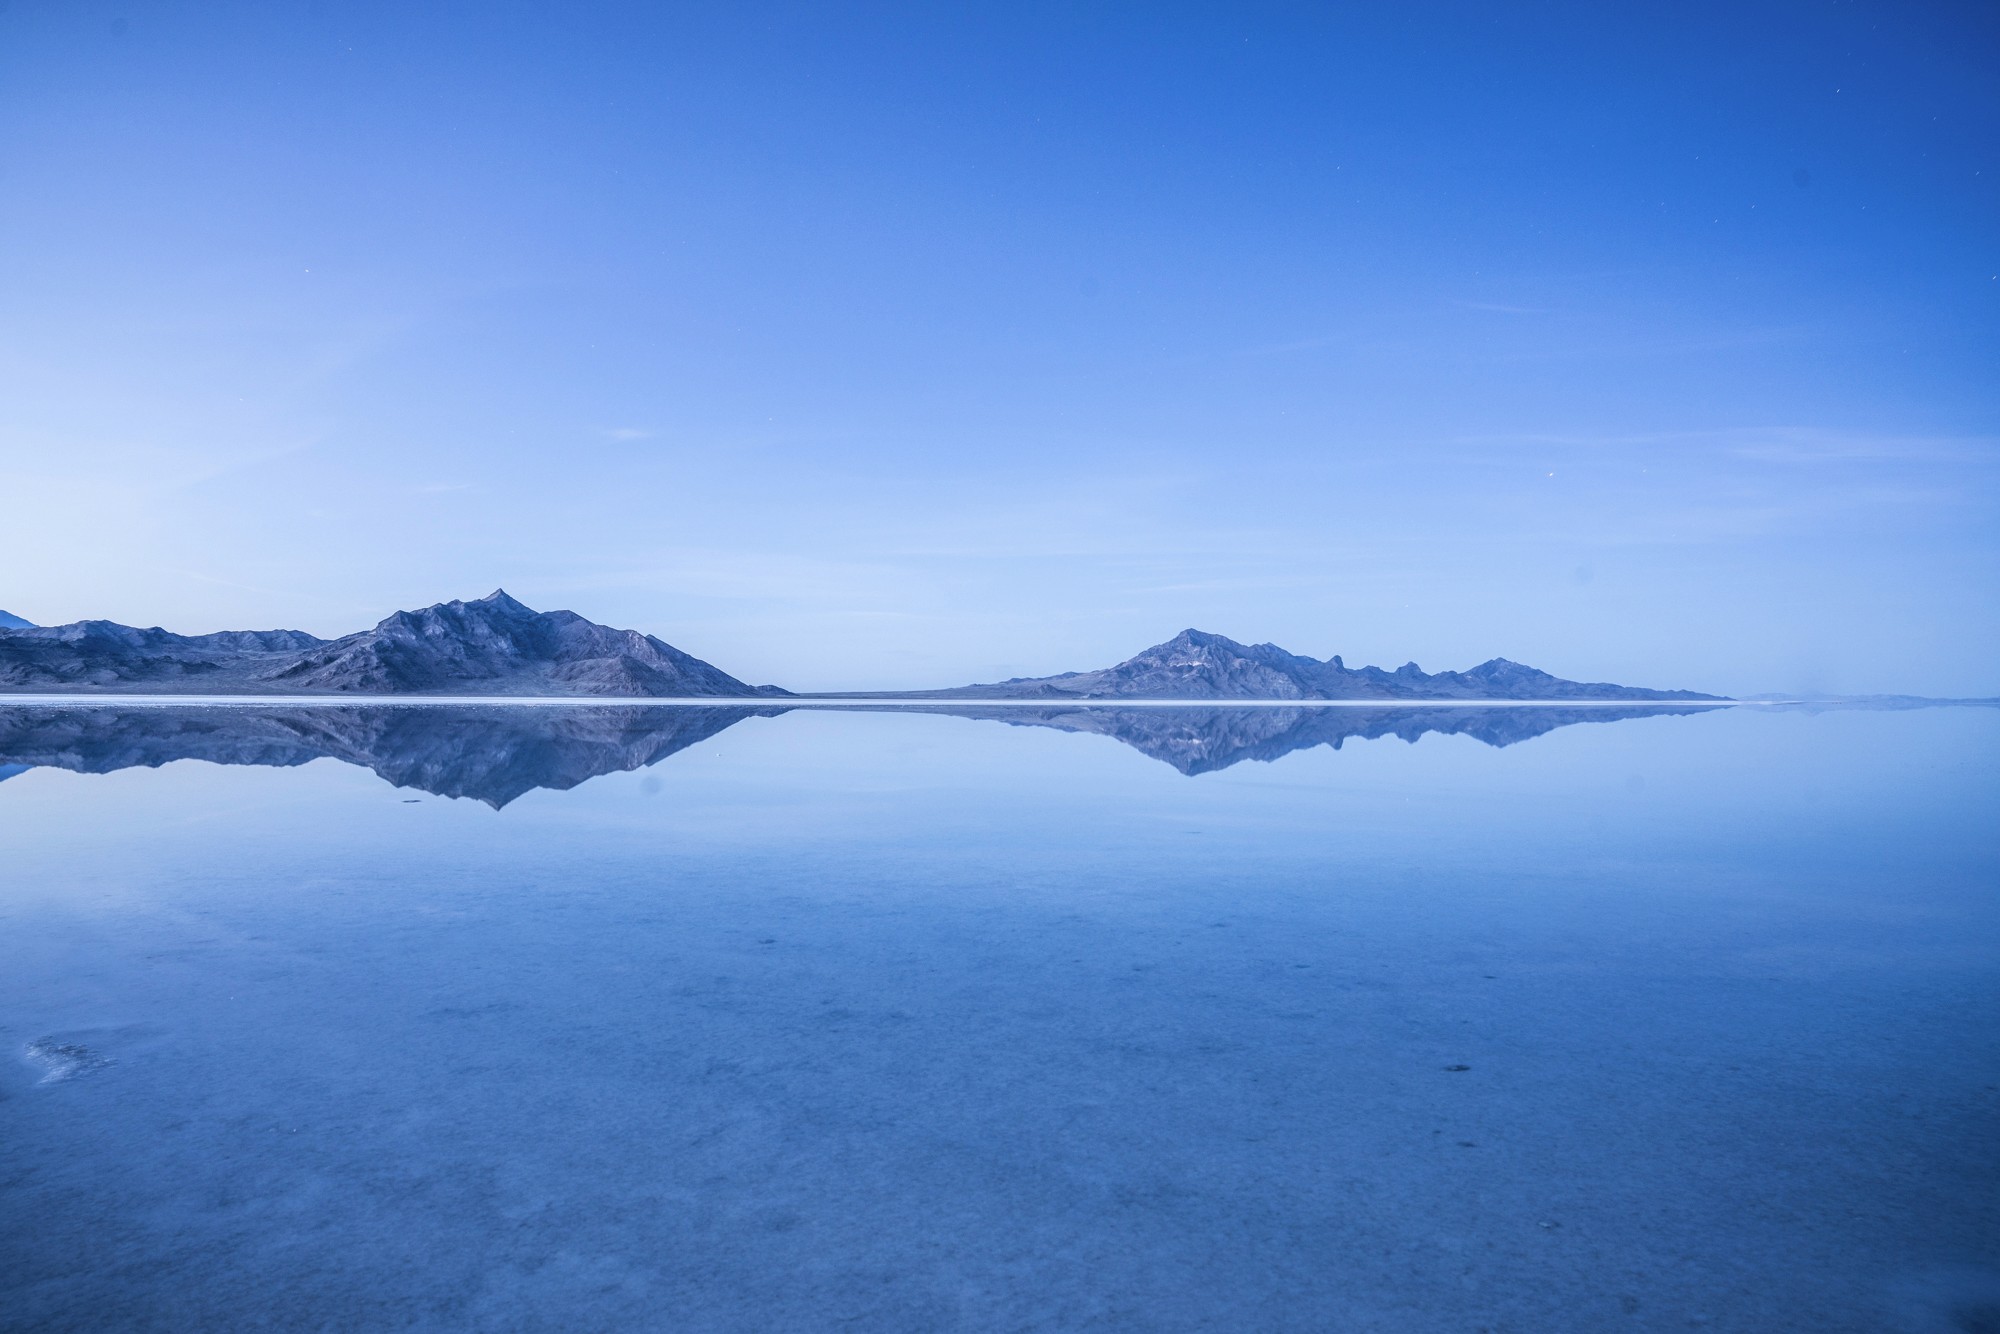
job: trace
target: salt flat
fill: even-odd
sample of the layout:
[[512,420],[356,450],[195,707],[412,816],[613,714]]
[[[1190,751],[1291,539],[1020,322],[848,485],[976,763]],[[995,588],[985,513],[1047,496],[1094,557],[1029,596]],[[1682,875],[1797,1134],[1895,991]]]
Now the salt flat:
[[1108,736],[917,712],[802,710],[745,718],[652,763],[490,805],[444,799],[332,758],[279,767],[177,760],[98,774],[32,766],[0,782],[0,1124],[0,1303],[9,1329],[1046,1329],[1951,1331],[1982,1328],[2000,1295],[1994,1087],[2000,1084],[1999,717],[1986,710],[1813,714],[1726,708],[1565,727],[1507,746],[1453,734],[1347,741],[1189,777]]

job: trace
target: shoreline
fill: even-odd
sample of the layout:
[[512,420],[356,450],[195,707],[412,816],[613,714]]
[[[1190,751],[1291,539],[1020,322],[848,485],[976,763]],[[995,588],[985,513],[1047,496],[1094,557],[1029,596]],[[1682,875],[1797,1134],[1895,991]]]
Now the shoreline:
[[1346,699],[1342,700],[1204,699],[958,699],[947,697],[858,698],[835,696],[763,697],[759,696],[693,697],[395,695],[313,695],[309,696],[49,693],[0,694],[0,706],[25,705],[84,707],[248,707],[253,706],[572,707],[851,708],[862,709],[935,708],[970,709],[1009,708],[1413,708],[1464,707],[1713,708],[1810,703],[1815,701],[1714,699],[1684,700],[1554,699]]

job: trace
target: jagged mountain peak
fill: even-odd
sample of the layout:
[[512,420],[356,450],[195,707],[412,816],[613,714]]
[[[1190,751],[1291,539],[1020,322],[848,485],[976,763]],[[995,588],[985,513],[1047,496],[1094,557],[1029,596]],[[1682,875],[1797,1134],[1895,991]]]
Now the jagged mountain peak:
[[1247,645],[1223,635],[1188,627],[1170,639],[1142,651],[1129,660],[1135,662],[1143,659],[1172,657],[1178,655],[1223,655],[1248,660],[1264,660],[1272,658],[1291,659],[1295,656],[1272,643]]
[[475,608],[517,617],[529,617],[541,615],[574,615],[574,613],[556,612],[538,612],[509,594],[502,588],[498,588],[484,598],[468,601],[462,604],[468,610]]
[[1134,661],[1148,657],[1159,658],[1208,651],[1243,652],[1246,647],[1226,637],[1188,627],[1167,640],[1144,649],[1127,661]]
[[475,599],[454,599],[411,610],[398,610],[378,623],[378,629],[396,623],[406,624],[441,620],[490,622],[503,620],[514,621],[530,619],[544,615],[507,594],[504,590],[497,590],[486,597]]

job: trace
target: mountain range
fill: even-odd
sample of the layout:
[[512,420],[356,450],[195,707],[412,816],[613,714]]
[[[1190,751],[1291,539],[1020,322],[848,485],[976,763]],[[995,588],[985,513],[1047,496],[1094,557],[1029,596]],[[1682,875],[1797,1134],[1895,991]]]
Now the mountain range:
[[[1294,700],[1529,700],[1706,701],[1720,698],[1699,693],[1570,681],[1503,658],[1495,658],[1463,672],[1426,673],[1413,662],[1389,672],[1377,667],[1348,668],[1338,655],[1326,661],[1295,655],[1270,643],[1247,646],[1220,635],[1190,629],[1111,668],[924,692],[920,697],[1008,700],[1229,699]],[[878,694],[883,699],[914,695]]]
[[745,697],[785,695],[778,687],[750,685],[652,636],[598,625],[570,611],[536,612],[500,590],[480,600],[443,602],[417,611],[396,612],[368,630],[330,641],[295,630],[239,631],[189,636],[95,620],[60,626],[0,629],[0,689],[28,692],[258,694],[474,694],[502,696]]
[[[183,635],[93,619],[55,627],[0,627],[0,691],[58,693],[584,696],[635,698],[790,698],[776,685],[753,686],[651,635],[599,625],[569,611],[536,612],[500,590],[480,600],[447,602],[391,615],[370,629],[329,641],[295,629]],[[1718,696],[1568,680],[1498,657],[1462,672],[1425,673],[1413,662],[1391,671],[1299,656],[1271,644],[1248,645],[1191,628],[1111,668],[931,691],[848,694],[841,698],[1067,701],[1129,700],[1400,701],[1710,701]]]

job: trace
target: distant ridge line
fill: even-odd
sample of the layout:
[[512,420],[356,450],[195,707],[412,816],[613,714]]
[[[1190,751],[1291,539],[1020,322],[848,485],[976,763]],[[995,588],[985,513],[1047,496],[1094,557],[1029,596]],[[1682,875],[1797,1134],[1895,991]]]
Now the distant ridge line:
[[[0,691],[33,695],[261,697],[593,698],[626,700],[799,698],[776,685],[754,686],[653,636],[594,623],[569,610],[539,612],[497,589],[484,598],[395,612],[368,630],[329,641],[297,630],[232,631],[190,636],[96,619],[49,627],[18,625],[0,629]],[[925,691],[825,692],[813,697],[828,702],[1196,703],[1479,702],[1553,703],[1728,702],[1715,694],[1570,680],[1497,656],[1465,671],[1425,672],[1413,662],[1392,670],[1296,655],[1273,644],[1247,645],[1192,627],[1110,668]]]

